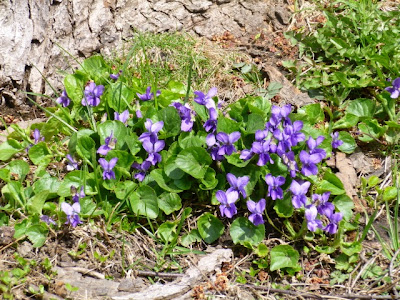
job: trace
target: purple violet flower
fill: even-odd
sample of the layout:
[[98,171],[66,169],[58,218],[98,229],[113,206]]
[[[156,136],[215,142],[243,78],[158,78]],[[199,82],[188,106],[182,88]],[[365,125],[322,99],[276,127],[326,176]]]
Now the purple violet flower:
[[317,208],[319,214],[327,216],[329,218],[333,213],[335,209],[335,207],[330,201],[329,203],[330,192],[326,192],[321,195],[319,194],[313,194],[312,197],[312,202]]
[[194,91],[194,93],[197,97],[194,98],[194,101],[199,104],[202,105],[203,105],[208,109],[212,108],[216,109],[216,106],[214,100],[211,98],[214,97],[217,93],[217,89],[218,88],[214,87],[210,89],[206,95],[204,95],[204,93],[200,91]]
[[141,113],[140,109],[136,110],[135,114],[136,112],[136,117],[140,119],[141,118],[143,117],[142,112]]
[[79,202],[80,199],[85,197],[86,196],[84,192],[84,188],[85,187],[81,186],[79,194],[76,189],[76,187],[72,186],[71,186],[72,199],[74,203],[77,202]]
[[62,211],[66,214],[67,218],[67,220],[65,224],[71,224],[72,227],[76,227],[78,224],[82,224],[82,222],[79,217],[79,215],[81,208],[79,202],[75,202],[72,206],[69,204],[65,202],[63,202],[62,204],[61,202],[61,207]]
[[389,92],[391,94],[390,97],[394,99],[399,97],[400,95],[400,77],[398,78],[396,78],[392,83],[392,87],[386,87],[385,90]]
[[120,76],[121,74],[122,76],[122,70],[118,70],[120,71],[116,74],[110,74],[110,78],[114,80],[117,80]]
[[144,140],[142,145],[148,154],[148,158],[146,160],[150,162],[151,162],[152,165],[156,165],[157,163],[161,162],[162,157],[161,156],[158,152],[159,152],[163,149],[165,145],[165,141],[163,140],[159,140],[154,143],[148,140]]
[[325,138],[324,136],[320,136],[315,140],[311,137],[310,136],[306,143],[310,151],[309,150],[310,155],[317,154],[319,155],[321,160],[323,160],[326,156],[326,151],[322,149],[317,148],[323,141]]
[[114,120],[118,120],[125,124],[126,125],[127,125],[127,121],[129,117],[129,110],[127,110],[123,111],[120,115],[118,112],[114,112]]
[[157,122],[153,124],[151,120],[152,119],[147,119],[145,123],[145,128],[146,128],[148,132],[145,132],[140,135],[139,139],[142,143],[146,140],[148,140],[152,143],[155,143],[158,139],[157,133],[163,128],[164,122],[162,121]]
[[299,170],[298,167],[297,163],[295,159],[294,153],[293,151],[289,151],[289,152],[281,154],[281,157],[285,165],[288,167],[290,175],[292,178],[296,177],[296,172]]
[[[258,142],[253,142],[251,150],[251,153],[257,154],[259,155],[259,159],[257,163],[258,166],[263,166],[267,164],[268,162],[272,164],[274,164],[274,162],[271,158],[269,154],[275,152],[276,148],[276,147],[273,143],[272,145],[270,140],[266,140],[268,141]],[[246,151],[244,155],[243,153],[243,157],[245,157]]]
[[307,221],[307,226],[310,231],[314,232],[318,229],[316,228],[322,228],[322,221],[318,219],[316,219],[318,213],[317,212],[317,208],[314,206],[312,205],[308,207],[305,212],[305,216]]
[[111,132],[110,136],[106,137],[105,140],[105,144],[100,146],[97,151],[98,154],[106,156],[108,152],[109,151],[113,149],[114,149],[116,142],[117,144],[117,139],[115,138],[113,138],[113,132]]
[[236,191],[237,193],[241,193],[244,198],[248,197],[247,196],[245,189],[246,185],[249,183],[249,179],[250,180],[248,176],[237,177],[234,175],[230,173],[228,173],[227,176],[227,180],[231,187],[227,190],[227,192],[232,191]]
[[178,102],[174,102],[170,105],[176,108],[181,118],[181,131],[188,132],[192,131],[193,124],[193,120],[192,116],[194,116],[194,114],[190,107],[186,102],[185,105],[184,105]]
[[206,132],[210,132],[213,133],[216,131],[217,127],[217,110],[214,108],[210,108],[209,111],[209,119],[204,123],[203,127],[205,128]]
[[40,132],[39,129],[34,129],[33,133],[34,143],[34,144],[38,144],[39,142],[44,141],[44,137],[42,137]]
[[326,231],[331,234],[335,234],[337,232],[338,226],[337,224],[341,221],[343,217],[342,213],[338,212],[340,213],[335,213],[331,215],[329,219],[330,221],[330,223],[323,229]]
[[49,225],[51,224],[56,225],[56,223],[53,219],[46,215],[42,215],[40,218],[40,220],[44,222]]
[[140,164],[136,162],[132,164],[132,167],[140,171],[134,175],[134,178],[141,182],[145,179],[146,174],[147,170],[151,167],[152,163],[149,161],[145,161],[141,164]]
[[68,162],[67,166],[66,167],[68,171],[77,170],[78,170],[78,164],[69,153],[68,155],[67,153],[66,158]]
[[239,196],[237,192],[232,190],[230,192],[229,190],[225,192],[221,190],[220,190],[216,192],[216,196],[217,200],[221,203],[220,208],[221,216],[224,217],[231,218],[234,216],[233,215],[237,214],[237,207],[236,209],[235,203],[237,200]]
[[283,191],[281,187],[285,182],[285,178],[283,176],[279,176],[275,177],[270,174],[265,175],[265,180],[268,186],[268,196],[272,198],[272,200],[281,199],[283,198]]
[[[140,100],[144,101],[148,101],[153,99],[154,97],[154,93],[151,92],[151,86],[148,86],[145,93],[143,94],[137,93],[137,97],[138,96]],[[156,97],[157,97],[161,94],[160,90],[157,90],[156,93]]]
[[308,181],[302,182],[298,182],[294,180],[293,180],[290,186],[290,190],[293,194],[292,201],[293,206],[298,209],[299,208],[306,205],[307,199],[306,195],[310,186],[311,183]]
[[218,153],[220,155],[231,155],[232,153],[237,151],[234,145],[232,144],[239,140],[239,139],[241,135],[240,132],[236,131],[229,134],[222,132],[217,133],[216,138],[223,145],[219,148]]
[[262,215],[265,209],[266,205],[266,200],[264,199],[260,199],[260,201],[256,203],[255,202],[251,200],[247,201],[247,207],[251,214],[249,217],[249,220],[256,226],[257,226],[264,223],[264,221]]
[[89,105],[94,107],[99,105],[100,103],[100,97],[103,93],[104,91],[104,87],[103,85],[99,85],[97,86],[94,82],[90,82],[85,88],[84,95],[84,97],[81,102],[82,105],[85,106]]
[[336,132],[331,134],[332,140],[332,148],[336,148],[340,147],[343,143],[343,141],[341,140],[339,140],[339,132]]
[[113,170],[118,160],[118,158],[114,157],[109,162],[105,159],[104,158],[100,158],[98,161],[103,169],[103,179],[106,180],[115,179],[115,174]]
[[317,175],[318,173],[318,167],[315,165],[318,163],[322,160],[321,158],[321,154],[317,153],[311,155],[304,150],[303,149],[300,153],[299,157],[302,164],[302,168],[301,172],[304,176]]
[[65,88],[61,95],[56,101],[56,102],[60,104],[64,107],[66,107],[70,105],[70,101],[71,101],[68,96],[66,91]]

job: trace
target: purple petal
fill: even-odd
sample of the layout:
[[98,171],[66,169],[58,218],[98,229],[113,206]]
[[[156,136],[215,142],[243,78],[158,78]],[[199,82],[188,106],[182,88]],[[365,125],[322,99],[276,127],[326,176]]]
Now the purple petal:
[[68,217],[68,215],[72,215],[73,214],[73,210],[72,206],[65,202],[62,202],[61,205],[61,209]]
[[252,213],[256,213],[256,203],[254,201],[250,200],[249,199],[246,203],[248,210]]
[[148,130],[154,133],[158,133],[163,127],[164,123],[163,121],[158,121],[160,122],[157,122],[151,126],[151,130]]
[[157,141],[154,145],[154,152],[159,152],[163,149],[165,145],[165,141],[164,140],[161,140]]
[[229,133],[229,143],[232,144],[236,142],[240,137],[241,136],[240,132],[236,132],[238,131],[234,132],[233,131],[230,135]]
[[98,161],[103,169],[103,170],[107,170],[109,165],[109,163],[104,158],[100,158]]
[[230,173],[228,173],[227,176],[227,180],[231,187],[237,187],[237,177],[234,175]]
[[110,170],[114,168],[118,160],[118,159],[119,158],[116,157],[112,158],[109,162],[109,168]]
[[220,190],[219,189],[216,193],[216,197],[218,201],[222,204],[226,205],[228,204],[226,195],[224,191]]
[[229,142],[229,138],[227,134],[223,132],[218,132],[216,136],[217,140],[225,144],[227,144]]

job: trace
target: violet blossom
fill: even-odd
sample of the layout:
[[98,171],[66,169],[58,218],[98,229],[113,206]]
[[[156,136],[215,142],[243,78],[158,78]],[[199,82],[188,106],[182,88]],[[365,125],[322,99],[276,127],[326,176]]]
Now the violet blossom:
[[103,169],[103,179],[106,180],[115,179],[115,174],[113,170],[119,158],[115,157],[108,161],[104,158],[100,158],[98,161]]
[[79,202],[75,202],[72,206],[69,204],[65,202],[63,202],[62,204],[61,202],[61,207],[62,211],[66,214],[67,218],[67,222],[66,220],[65,224],[71,224],[72,227],[76,227],[78,224],[82,224],[82,222],[79,217],[79,215],[81,208]]
[[331,234],[335,234],[337,232],[338,226],[337,224],[341,221],[343,217],[342,213],[338,212],[340,213],[335,213],[330,216],[329,219],[330,223],[326,226],[325,225],[324,230]]
[[[137,97],[138,96],[140,100],[144,101],[148,101],[153,99],[154,97],[154,93],[151,92],[151,86],[148,86],[145,93],[143,94],[137,93]],[[157,97],[161,94],[160,90],[157,90],[156,93],[156,97]]]
[[237,209],[235,205],[235,203],[238,199],[239,195],[238,195],[237,191],[231,190],[229,190],[225,192],[221,190],[220,190],[216,192],[216,196],[217,200],[221,203],[220,207],[221,216],[224,217],[231,218],[234,216],[233,215],[237,214]]
[[245,199],[247,196],[245,189],[246,185],[248,184],[250,179],[249,178],[248,176],[237,177],[234,175],[230,173],[228,173],[227,176],[227,180],[231,187],[226,191],[235,191],[241,194]]
[[148,132],[145,132],[140,135],[139,140],[139,141],[144,142],[145,140],[149,140],[151,143],[155,143],[158,139],[157,133],[163,128],[164,122],[162,121],[157,122],[153,124],[154,123],[150,120],[152,119],[147,119],[145,123],[145,128],[146,128]]
[[51,224],[56,225],[56,222],[50,217],[46,215],[42,215],[40,218],[40,220],[44,222],[49,225]]
[[265,175],[265,180],[268,186],[268,196],[272,198],[272,200],[281,199],[283,198],[283,191],[281,187],[285,182],[285,178],[283,176],[279,176],[275,177],[270,174]]
[[84,186],[81,186],[80,190],[78,193],[75,186],[71,186],[71,189],[72,199],[74,203],[76,202],[80,202],[78,201],[86,196],[84,190]]
[[316,228],[322,228],[322,221],[318,219],[316,219],[318,212],[317,214],[317,209],[315,206],[311,205],[305,211],[305,215],[307,222],[307,227],[310,231],[314,232],[318,229]]
[[146,173],[151,166],[152,164],[151,162],[146,160],[141,164],[140,164],[136,162],[132,164],[132,167],[140,171],[134,175],[134,178],[141,182],[145,179]]
[[114,120],[116,120],[120,121],[126,125],[127,125],[127,121],[129,117],[129,110],[126,110],[121,113],[115,112],[114,113]]
[[44,137],[42,137],[40,132],[39,129],[34,129],[33,133],[34,143],[34,144],[38,144],[39,142],[44,141]]
[[110,74],[110,78],[114,80],[117,80],[120,76],[121,74],[122,76],[122,70],[118,70],[120,71],[116,74]]
[[317,175],[318,173],[318,167],[315,165],[320,162],[321,162],[322,158],[320,153],[311,154],[307,153],[304,149],[300,153],[299,157],[302,164],[302,167],[301,172],[304,176]]
[[149,161],[152,165],[156,165],[157,163],[161,162],[161,155],[157,152],[159,152],[163,149],[165,145],[165,141],[161,140],[159,140],[154,143],[153,143],[149,140],[144,140],[142,145],[148,154],[148,158],[145,160]]
[[211,107],[209,110],[209,119],[204,123],[203,127],[205,128],[206,132],[210,132],[213,133],[216,131],[217,127],[217,111],[216,109]]
[[306,205],[307,199],[306,195],[310,186],[311,183],[308,181],[302,182],[298,182],[294,180],[293,180],[289,188],[293,195],[292,199],[292,203],[295,208],[301,208],[301,207]]
[[339,140],[339,132],[336,132],[331,134],[332,140],[332,144],[331,142],[332,148],[336,148],[340,147],[343,143],[343,141],[341,140]]
[[[258,166],[263,166],[267,164],[268,162],[274,165],[274,161],[270,158],[270,153],[274,153],[276,150],[276,145],[272,144],[270,140],[266,140],[268,141],[257,142],[253,142],[252,147],[250,152],[254,154],[258,154],[259,155],[259,159],[257,163]],[[251,154],[244,151],[243,156],[241,153],[241,157],[246,158],[248,157],[246,156]]]
[[192,131],[193,123],[193,119],[194,113],[191,109],[188,103],[184,103],[186,104],[184,105],[178,102],[174,102],[170,105],[176,108],[181,118],[181,131],[188,132]]
[[292,178],[296,177],[296,173],[299,169],[298,168],[297,161],[296,163],[294,152],[292,151],[290,151],[286,153],[282,153],[281,156],[282,160],[287,167],[288,167],[290,175]]
[[390,97],[394,99],[399,97],[400,95],[400,77],[398,78],[397,78],[392,82],[392,86],[390,87],[386,87],[385,90],[389,92],[391,94]]
[[240,132],[236,131],[229,134],[227,134],[223,132],[219,132],[216,136],[217,141],[218,141],[223,145],[219,148],[218,153],[220,155],[231,155],[232,153],[237,151],[234,145],[232,144],[239,140],[239,139],[241,135]]
[[249,220],[256,226],[257,226],[264,223],[264,221],[262,215],[265,209],[266,205],[266,200],[264,199],[259,199],[261,200],[256,203],[251,200],[247,201],[247,207],[251,214],[249,217]]
[[77,170],[78,170],[78,164],[69,153],[68,155],[67,153],[66,158],[68,162],[67,166],[66,167],[68,171]]
[[97,151],[97,153],[105,156],[110,150],[114,149],[116,142],[117,144],[117,139],[115,138],[113,138],[113,133],[112,130],[110,136],[106,137],[105,140],[105,144],[100,146]]
[[104,87],[103,85],[99,85],[97,86],[94,82],[90,82],[85,88],[84,95],[84,97],[81,102],[82,105],[85,106],[89,105],[94,107],[99,105],[100,103],[100,97],[103,93],[104,91]]
[[216,109],[216,106],[214,100],[211,98],[214,97],[217,93],[217,89],[218,88],[214,87],[210,89],[206,95],[203,92],[199,91],[194,91],[194,93],[196,96],[194,99],[195,102],[201,105],[203,105],[208,109],[212,108]]
[[317,208],[319,214],[327,216],[329,218],[333,213],[335,209],[335,205],[330,202],[329,203],[330,192],[326,192],[321,195],[319,194],[313,194],[312,197],[312,202]]
[[326,151],[317,147],[322,143],[325,138],[324,136],[320,136],[315,139],[315,140],[311,137],[310,136],[306,143],[309,149],[309,151],[310,155],[317,154],[321,157],[320,158],[321,162],[326,156]]
[[58,98],[57,98],[56,102],[60,104],[64,107],[65,107],[69,106],[71,101],[68,96],[66,90],[64,89],[60,97]]

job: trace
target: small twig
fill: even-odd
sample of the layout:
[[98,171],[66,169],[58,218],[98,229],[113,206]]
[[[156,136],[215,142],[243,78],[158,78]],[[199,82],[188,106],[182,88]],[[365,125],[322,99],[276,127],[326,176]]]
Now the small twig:
[[278,293],[281,294],[299,297],[306,297],[316,299],[344,299],[342,300],[351,299],[361,299],[370,300],[375,299],[379,300],[392,299],[400,299],[398,296],[388,295],[360,295],[354,294],[332,295],[319,295],[307,292],[288,290],[277,289],[271,288],[267,286],[259,286],[248,284],[239,284],[239,286],[250,288],[257,290],[262,290],[266,292]]
[[184,274],[174,273],[159,272],[147,271],[136,271],[133,273],[137,276],[146,277],[151,277],[170,278],[179,278],[184,276]]
[[0,249],[0,253],[10,247],[14,244],[27,237],[25,235],[12,242]]
[[87,275],[100,279],[105,279],[105,278],[104,274],[102,274],[96,271],[87,269],[82,267],[66,267],[65,269],[73,271],[75,271],[82,274],[83,275]]
[[353,281],[351,285],[351,289],[353,289],[355,285],[358,280],[369,266],[372,265],[382,250],[383,249],[380,249],[363,267],[359,272],[356,277]]
[[[393,256],[393,257],[390,262],[389,269],[389,276],[393,281],[392,274],[393,276],[393,271],[394,261],[395,261],[397,257],[400,252],[400,249],[398,249]],[[397,291],[395,284],[393,287],[393,291],[397,298],[398,296],[399,298],[399,295]]]

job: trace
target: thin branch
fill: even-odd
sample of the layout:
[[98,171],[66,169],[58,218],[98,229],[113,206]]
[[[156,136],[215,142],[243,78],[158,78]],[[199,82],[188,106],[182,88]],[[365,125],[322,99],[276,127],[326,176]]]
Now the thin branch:
[[184,276],[184,274],[174,273],[159,272],[147,271],[136,271],[134,272],[136,276],[147,277],[152,277],[169,278],[179,278]]

